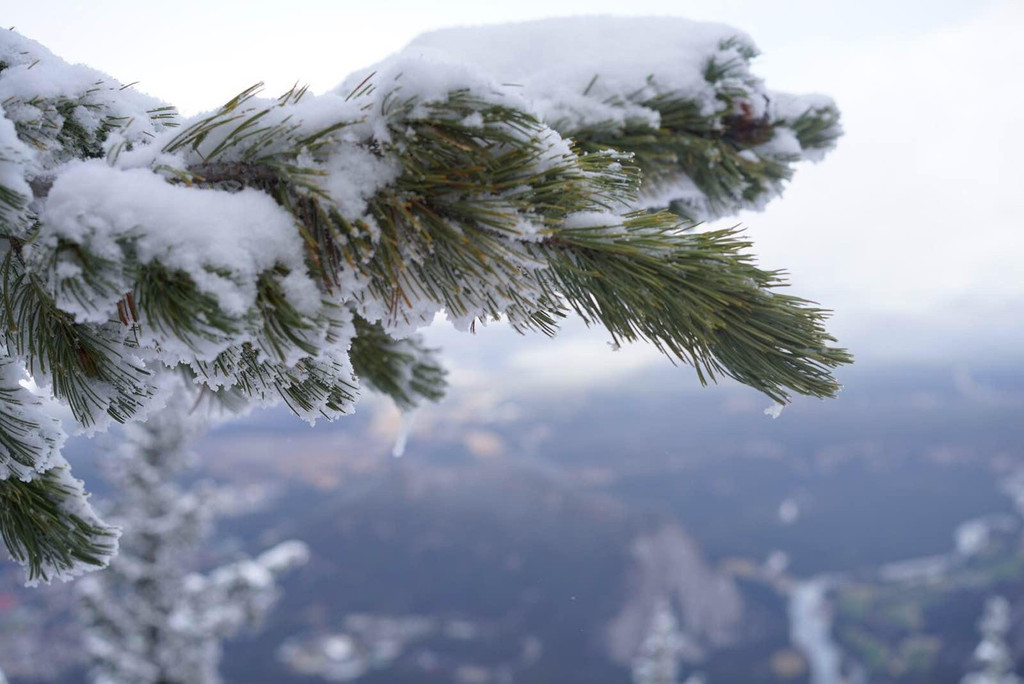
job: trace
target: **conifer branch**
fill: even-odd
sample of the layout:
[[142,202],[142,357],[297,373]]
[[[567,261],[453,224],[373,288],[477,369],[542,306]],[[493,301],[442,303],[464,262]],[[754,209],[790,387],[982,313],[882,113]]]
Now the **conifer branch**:
[[77,420],[85,427],[95,425],[103,412],[116,422],[125,423],[142,408],[153,392],[147,381],[148,371],[125,357],[132,341],[116,322],[97,326],[77,323],[70,315],[59,309],[38,277],[27,272],[9,249],[0,265],[0,282],[3,286],[0,314],[0,335],[11,352],[25,359],[29,374],[40,381],[47,381],[58,399],[66,402]]
[[52,577],[78,574],[88,567],[101,567],[116,547],[117,531],[100,522],[90,508],[80,482],[71,477],[66,463],[60,454],[65,438],[58,421],[48,414],[39,400],[19,384],[23,374],[17,361],[0,354],[0,533],[12,558],[26,565],[28,582],[49,581]]
[[380,323],[371,323],[357,316],[355,320],[356,335],[353,339],[349,352],[355,374],[360,381],[371,388],[392,398],[401,409],[408,410],[425,401],[439,401],[444,395],[446,386],[445,373],[437,356],[437,350],[426,348],[419,336],[397,340],[388,335]]
[[[695,222],[759,207],[779,193],[799,160],[819,158],[841,134],[838,111],[828,98],[798,98],[768,91],[748,70],[755,48],[740,36],[712,44],[694,79],[653,72],[608,92],[599,72],[578,92],[515,90],[473,69],[400,58],[353,82],[349,93],[312,96],[297,86],[273,101],[261,98],[256,84],[212,113],[181,124],[174,110],[81,67],[70,67],[36,44],[7,31],[0,38],[17,47],[0,70],[0,91],[38,66],[58,74],[61,93],[22,85],[0,104],[0,339],[7,353],[90,430],[141,418],[156,392],[152,373],[174,366],[221,400],[286,404],[301,417],[334,419],[351,411],[360,383],[390,396],[403,408],[441,398],[446,378],[434,352],[412,333],[440,311],[470,329],[477,320],[506,319],[514,329],[552,335],[569,312],[608,329],[614,341],[648,340],[676,361],[693,365],[702,383],[727,375],[783,403],[794,393],[827,397],[839,390],[833,370],[852,359],[823,328],[827,312],[805,299],[782,293],[783,273],[756,267],[747,241],[735,230],[696,230]],[[35,419],[21,412],[24,395],[0,390],[0,467],[0,531],[14,559],[26,562],[31,579],[49,579],[104,560],[117,535],[89,512],[84,493],[59,458],[59,446],[30,438]]]
[[92,515],[77,510],[83,495],[80,481],[72,479],[66,466],[47,471],[30,481],[14,479],[0,480],[0,534],[12,559],[26,566],[26,576],[29,583],[47,582],[54,577],[67,577],[81,572],[86,568],[97,569],[103,567],[116,549],[119,530],[105,525]]
[[785,285],[781,272],[757,269],[738,230],[698,231],[684,230],[674,221],[666,223],[663,215],[640,214],[626,220],[620,227],[564,228],[543,244],[552,268],[538,274],[566,297],[572,309],[588,323],[599,323],[607,328],[616,342],[644,339],[670,356],[694,367],[702,384],[724,374],[755,388],[782,404],[789,400],[789,391],[817,397],[832,397],[840,388],[830,371],[853,360],[845,350],[831,345],[834,341],[821,324],[828,314],[803,299],[775,292]]

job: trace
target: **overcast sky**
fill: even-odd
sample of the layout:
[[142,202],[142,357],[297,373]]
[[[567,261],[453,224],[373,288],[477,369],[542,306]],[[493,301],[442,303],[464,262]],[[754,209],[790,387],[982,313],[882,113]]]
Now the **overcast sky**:
[[[787,194],[762,213],[740,216],[754,238],[763,266],[790,270],[795,291],[837,311],[833,327],[863,362],[908,358],[947,359],[952,363],[1017,354],[1024,329],[1024,228],[1024,141],[1024,98],[1019,82],[1024,69],[1024,3],[1019,0],[963,1],[920,0],[794,1],[733,0],[689,1],[522,0],[512,3],[383,0],[375,3],[318,2],[314,0],[146,3],[105,0],[101,2],[9,2],[2,20],[70,61],[86,63],[192,113],[212,108],[249,84],[263,79],[274,94],[298,80],[321,92],[340,82],[349,72],[387,56],[422,31],[458,24],[488,23],[584,13],[668,14],[729,23],[750,33],[764,52],[755,70],[776,90],[828,92],[839,102],[847,132],[836,151],[819,165],[800,168]],[[441,331],[434,333],[458,364],[500,358],[506,367],[572,374],[625,373],[656,358],[647,351],[629,351],[607,358],[601,335],[583,335],[574,329],[559,344],[529,343],[492,332],[472,341]]]

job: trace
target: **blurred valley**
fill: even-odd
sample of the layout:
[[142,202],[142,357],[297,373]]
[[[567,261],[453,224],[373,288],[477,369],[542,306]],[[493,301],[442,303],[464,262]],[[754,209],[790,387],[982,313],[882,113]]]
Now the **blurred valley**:
[[[223,498],[214,544],[196,556],[197,567],[260,551],[284,539],[301,538],[313,551],[309,564],[282,579],[283,597],[263,629],[228,643],[221,671],[227,682],[508,683],[628,683],[658,624],[670,626],[680,682],[954,682],[983,667],[977,645],[990,636],[1024,672],[1024,362],[991,367],[856,366],[844,373],[845,391],[833,402],[798,400],[775,420],[763,413],[769,401],[731,383],[698,391],[686,371],[658,366],[601,386],[516,394],[486,385],[458,385],[444,402],[416,413],[403,457],[391,453],[404,419],[384,402],[365,402],[354,417],[313,430],[280,411],[260,412],[213,430],[197,446],[198,474],[218,482]],[[0,591],[0,661],[12,682],[83,682],[84,674],[67,586],[23,589],[19,570],[5,563]],[[93,464],[104,443],[79,439],[69,457],[90,484],[101,480]],[[977,626],[992,599],[1006,601],[1000,634],[984,637]]]

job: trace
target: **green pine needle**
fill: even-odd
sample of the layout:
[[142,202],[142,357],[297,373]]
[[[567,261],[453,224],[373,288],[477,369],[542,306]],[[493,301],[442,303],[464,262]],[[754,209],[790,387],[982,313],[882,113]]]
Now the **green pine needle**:
[[776,292],[785,285],[780,273],[758,269],[746,251],[749,245],[736,230],[683,231],[663,214],[645,214],[629,219],[620,228],[562,229],[544,247],[552,268],[540,275],[564,295],[571,307],[588,323],[604,324],[616,342],[642,339],[652,343],[668,355],[694,367],[702,384],[724,374],[755,388],[782,404],[789,400],[789,391],[817,397],[832,397],[840,388],[830,371],[853,360],[845,350],[830,345],[835,341],[822,327],[828,313],[801,299]]
[[0,534],[13,560],[26,565],[28,581],[48,581],[56,575],[73,571],[83,564],[99,568],[105,565],[105,559],[113,552],[119,532],[115,529],[95,523],[67,510],[67,498],[79,495],[67,487],[60,476],[62,469],[54,469],[38,476],[30,482],[14,479],[0,480]]

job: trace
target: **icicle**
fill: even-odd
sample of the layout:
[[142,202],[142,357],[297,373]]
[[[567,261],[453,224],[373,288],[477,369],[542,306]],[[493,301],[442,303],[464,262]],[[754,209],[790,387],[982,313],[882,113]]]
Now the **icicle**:
[[401,422],[392,451],[393,458],[401,458],[404,454],[409,436],[411,432],[418,409],[413,409],[401,413]]

